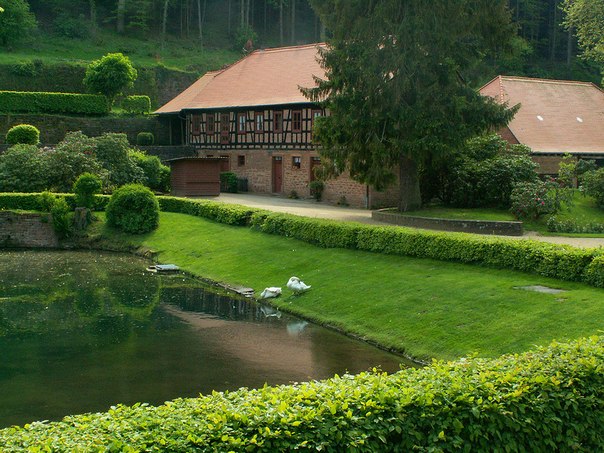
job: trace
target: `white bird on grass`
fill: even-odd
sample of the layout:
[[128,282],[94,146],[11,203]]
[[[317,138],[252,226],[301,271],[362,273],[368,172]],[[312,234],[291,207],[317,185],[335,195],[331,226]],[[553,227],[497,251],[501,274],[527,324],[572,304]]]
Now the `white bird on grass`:
[[275,298],[282,294],[282,289],[279,287],[268,287],[263,290],[263,291],[260,296],[263,299],[271,298]]
[[308,285],[307,285],[303,282],[297,277],[293,276],[289,280],[286,286],[296,294],[299,294],[306,291],[312,287]]

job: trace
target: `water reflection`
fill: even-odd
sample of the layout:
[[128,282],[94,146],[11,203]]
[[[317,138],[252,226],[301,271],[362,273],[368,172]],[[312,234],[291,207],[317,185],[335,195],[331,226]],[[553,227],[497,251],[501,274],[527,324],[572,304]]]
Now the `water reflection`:
[[230,297],[182,275],[165,276],[144,272],[147,262],[128,256],[80,252],[3,252],[0,256],[0,374],[0,426],[20,424],[39,419],[57,419],[67,414],[103,410],[118,402],[130,404],[139,401],[155,404],[180,396],[194,396],[212,391],[324,378],[343,371],[358,372],[378,365],[389,372],[399,369],[399,358],[285,314],[273,308]]

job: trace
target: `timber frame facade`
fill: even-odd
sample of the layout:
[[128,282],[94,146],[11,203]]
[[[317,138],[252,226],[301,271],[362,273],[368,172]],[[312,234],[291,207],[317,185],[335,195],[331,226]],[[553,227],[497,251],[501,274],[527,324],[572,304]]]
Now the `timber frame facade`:
[[317,149],[317,143],[313,141],[313,128],[315,119],[326,114],[325,110],[311,104],[303,105],[279,106],[248,108],[236,108],[228,110],[200,110],[186,112],[186,129],[187,143],[199,149],[212,150],[259,149],[280,149],[313,150]]

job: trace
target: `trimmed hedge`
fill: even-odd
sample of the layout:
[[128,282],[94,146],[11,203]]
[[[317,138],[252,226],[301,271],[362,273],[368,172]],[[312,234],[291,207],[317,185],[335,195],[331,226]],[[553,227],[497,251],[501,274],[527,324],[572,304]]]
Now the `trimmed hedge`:
[[0,111],[10,113],[58,113],[92,115],[104,115],[108,114],[110,110],[110,106],[105,96],[86,94],[64,93],[32,92],[0,91]]
[[[39,193],[0,193],[0,210],[22,210],[45,211],[46,207]],[[96,195],[93,209],[97,211],[103,211],[110,200],[110,195]],[[71,209],[75,209],[76,205],[75,200],[75,194],[54,194],[63,197]]]
[[7,144],[21,144],[38,145],[39,142],[40,132],[35,126],[27,124],[20,124],[14,126],[10,128],[6,134],[5,140]]
[[122,101],[121,106],[127,113],[136,114],[148,114],[151,110],[151,102],[149,96],[143,95],[133,95],[125,97]]
[[604,266],[591,267],[588,277],[587,270],[595,258],[603,254],[598,249],[584,249],[535,241],[506,239],[459,233],[432,232],[400,227],[380,227],[347,222],[339,222],[277,213],[241,206],[171,197],[160,197],[160,206],[163,211],[183,213],[203,217],[230,225],[251,226],[263,232],[294,238],[326,248],[347,248],[389,254],[427,258],[510,269],[566,280],[586,282],[595,286],[604,287]]
[[593,337],[566,344],[557,344],[516,355],[508,355],[492,360],[472,358],[451,362],[436,362],[423,369],[407,369],[391,375],[378,372],[339,376],[323,381],[211,394],[192,399],[178,399],[157,407],[138,404],[131,407],[118,405],[103,413],[68,416],[60,422],[49,423],[39,422],[0,430],[0,443],[6,452],[26,450],[31,451],[246,451],[265,452],[297,450],[406,452],[411,451],[602,451],[604,447],[604,404],[604,339]]

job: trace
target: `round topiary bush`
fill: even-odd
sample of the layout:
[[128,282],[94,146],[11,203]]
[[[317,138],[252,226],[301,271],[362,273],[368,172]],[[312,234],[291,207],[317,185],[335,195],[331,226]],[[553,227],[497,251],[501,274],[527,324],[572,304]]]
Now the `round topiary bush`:
[[101,191],[102,187],[102,183],[99,177],[90,173],[83,173],[78,177],[73,186],[73,190],[75,194],[76,207],[84,207],[90,209],[94,209],[95,195]]
[[12,127],[7,133],[5,139],[7,144],[24,144],[37,145],[39,142],[40,132],[35,126],[27,124],[21,124]]
[[113,194],[106,208],[106,217],[108,225],[128,233],[144,233],[149,232],[157,228],[159,224],[159,204],[154,194],[145,186],[138,184],[128,184],[117,189]]
[[150,146],[154,144],[154,136],[152,132],[139,132],[137,135],[136,141],[137,145],[142,146]]

